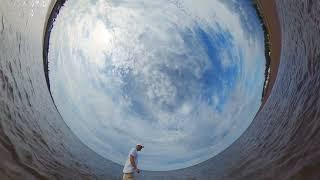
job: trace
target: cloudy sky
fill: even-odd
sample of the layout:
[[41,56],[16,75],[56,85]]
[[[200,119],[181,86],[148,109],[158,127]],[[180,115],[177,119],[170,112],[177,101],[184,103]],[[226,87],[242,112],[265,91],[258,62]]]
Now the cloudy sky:
[[102,156],[120,164],[124,164],[129,151],[137,143],[142,143],[146,146],[140,154],[139,165],[141,169],[152,170],[167,170],[183,168],[200,163],[214,156],[226,148],[240,136],[250,124],[260,105],[265,67],[263,33],[250,0],[235,1],[203,0],[85,0],[68,0],[56,20],[51,36],[49,54],[49,63],[51,90],[57,106],[65,121],[75,134],[87,145]]

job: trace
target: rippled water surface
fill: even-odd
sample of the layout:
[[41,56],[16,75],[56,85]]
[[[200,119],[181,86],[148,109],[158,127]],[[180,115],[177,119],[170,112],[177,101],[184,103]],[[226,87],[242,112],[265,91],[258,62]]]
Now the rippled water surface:
[[[277,0],[277,4],[282,32],[282,53],[278,76],[270,96],[263,108],[256,116],[253,122],[244,134],[226,150],[217,156],[195,166],[181,170],[165,172],[155,172],[145,171],[140,175],[140,179],[184,179],[188,178],[203,179],[319,179],[320,147],[320,92],[320,54],[319,17],[320,5],[318,1],[296,0]],[[51,100],[44,78],[42,58],[42,40],[48,8],[53,5],[48,1],[12,1],[0,0],[0,118],[1,122],[0,131],[0,179],[7,179],[58,179],[83,178],[116,179],[121,176],[121,166],[104,159],[88,148],[76,137],[64,123]]]

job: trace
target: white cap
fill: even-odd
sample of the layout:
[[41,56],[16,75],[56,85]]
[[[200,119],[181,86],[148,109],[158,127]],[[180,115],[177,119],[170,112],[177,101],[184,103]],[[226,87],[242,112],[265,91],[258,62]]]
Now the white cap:
[[144,148],[143,144],[138,143],[138,144],[135,145],[138,146],[142,146],[140,147]]

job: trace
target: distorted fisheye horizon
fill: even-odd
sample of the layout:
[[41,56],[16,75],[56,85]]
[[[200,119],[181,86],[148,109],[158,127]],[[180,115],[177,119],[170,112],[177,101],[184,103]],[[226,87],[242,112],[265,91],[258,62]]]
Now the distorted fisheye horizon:
[[139,165],[141,169],[158,171],[184,168],[198,164],[213,157],[228,147],[247,129],[261,105],[261,96],[263,89],[265,65],[263,30],[251,0],[234,0],[230,1],[212,0],[159,0],[155,1],[141,0],[68,0],[62,8],[54,23],[51,34],[48,56],[51,93],[56,105],[65,122],[80,140],[98,154],[114,162],[123,165],[130,149],[137,143],[143,143],[145,147],[140,154]]

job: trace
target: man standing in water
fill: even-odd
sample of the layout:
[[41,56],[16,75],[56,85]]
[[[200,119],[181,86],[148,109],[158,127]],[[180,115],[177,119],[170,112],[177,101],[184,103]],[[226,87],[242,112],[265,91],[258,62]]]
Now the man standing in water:
[[140,171],[137,166],[138,162],[138,151],[141,151],[142,147],[143,148],[145,147],[141,144],[137,144],[136,147],[131,149],[129,153],[128,157],[124,166],[123,173],[123,180],[134,180],[134,172],[140,173]]

